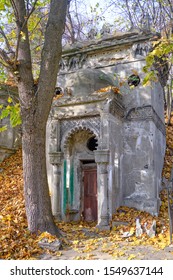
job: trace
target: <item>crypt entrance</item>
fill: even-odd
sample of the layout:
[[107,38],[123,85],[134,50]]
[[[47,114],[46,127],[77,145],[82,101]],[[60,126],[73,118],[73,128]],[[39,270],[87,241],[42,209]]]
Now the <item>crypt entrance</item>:
[[83,205],[82,210],[83,208],[82,214],[82,218],[86,221],[97,221],[97,176],[97,169],[96,165],[93,160],[93,163],[88,163],[82,164],[82,172],[83,192]]
[[153,82],[151,87],[144,87],[142,82],[144,78],[143,68],[146,64],[145,59],[146,53],[150,50],[151,42],[155,37],[151,34],[137,34],[133,33],[109,35],[98,40],[84,42],[78,45],[69,46],[63,53],[53,102],[47,127],[47,167],[53,214],[58,220],[71,221],[79,221],[83,219],[90,221],[95,220],[98,227],[107,229],[117,208],[121,205],[132,207],[157,215],[159,210],[160,204],[159,192],[161,187],[161,176],[164,159],[165,145],[164,105],[162,90],[158,82]]
[[49,169],[51,190],[52,208],[53,214],[58,220],[71,221],[77,221],[84,220],[97,222],[97,226],[102,228],[108,226],[113,213],[120,203],[122,194],[120,170],[122,151],[122,144],[121,137],[124,109],[121,95],[114,92],[111,88],[106,92],[98,90],[111,84],[109,77],[99,70],[86,69],[73,73],[68,79],[68,83],[73,82],[73,90],[70,96],[67,92],[62,97],[55,100],[53,104],[48,130],[49,148],[49,164],[51,165]]
[[[97,166],[95,162],[95,160],[83,160],[81,161],[82,165],[82,172],[83,192],[83,205],[82,218],[86,221],[97,221],[97,204],[98,206],[97,199]],[[97,145],[97,140],[95,136],[90,137],[87,142],[87,147],[90,152],[90,153],[97,149],[98,143]]]
[[[77,220],[81,219],[87,221],[97,221],[97,166],[95,162],[95,157],[94,152],[97,148],[97,137],[90,128],[86,128],[76,127],[69,133],[64,143],[65,143],[64,151],[66,166],[66,174],[64,171],[64,177],[65,179],[67,192],[66,197],[66,206],[64,205],[66,209],[65,214],[67,220]],[[76,202],[79,205],[76,208]]]

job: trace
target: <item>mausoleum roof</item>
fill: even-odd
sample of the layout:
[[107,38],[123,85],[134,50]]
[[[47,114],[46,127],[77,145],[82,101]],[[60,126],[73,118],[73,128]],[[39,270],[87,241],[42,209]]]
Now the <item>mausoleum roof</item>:
[[113,78],[102,71],[98,69],[81,69],[83,70],[78,70],[75,72],[69,74],[67,79],[65,83],[65,88],[70,90],[73,97],[74,96],[87,96],[100,89],[109,86],[113,86],[114,84]]

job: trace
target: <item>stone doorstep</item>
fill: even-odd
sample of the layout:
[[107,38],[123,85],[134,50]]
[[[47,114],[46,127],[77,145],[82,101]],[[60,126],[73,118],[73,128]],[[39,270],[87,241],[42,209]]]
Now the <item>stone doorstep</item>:
[[117,226],[125,225],[125,226],[129,225],[129,223],[124,221],[112,221],[112,227]]
[[100,231],[110,231],[111,227],[108,225],[97,225],[96,228]]
[[164,251],[173,253],[173,243],[168,246],[164,248]]
[[59,239],[56,240],[52,242],[49,242],[47,238],[44,238],[38,242],[38,245],[43,249],[47,249],[53,252],[59,251],[60,250],[62,245]]

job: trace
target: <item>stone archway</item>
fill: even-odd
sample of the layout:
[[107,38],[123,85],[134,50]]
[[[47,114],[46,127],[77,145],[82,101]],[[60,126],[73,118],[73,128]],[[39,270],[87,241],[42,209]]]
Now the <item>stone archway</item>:
[[65,153],[68,146],[69,141],[73,135],[79,131],[84,131],[89,132],[98,139],[99,139],[100,129],[100,118],[98,117],[94,117],[90,118],[78,119],[68,120],[64,120],[61,124],[61,147],[61,151],[63,151]]
[[[89,212],[92,209],[87,209],[87,205],[93,205],[90,199],[94,201],[93,198],[93,192],[91,195],[92,185],[92,181],[94,183],[95,189],[95,200],[97,197],[97,167],[95,161],[94,151],[96,148],[98,139],[94,132],[90,129],[85,127],[77,127],[70,130],[63,139],[64,141],[62,142],[64,154],[64,159],[66,166],[64,177],[64,189],[63,193],[67,193],[66,200],[66,205],[65,209],[68,214],[68,220],[79,220],[82,216],[88,220],[97,220],[97,200],[96,203],[94,212],[94,216],[90,215]],[[90,178],[94,178],[94,181],[92,179]],[[91,183],[88,182],[91,180]]]

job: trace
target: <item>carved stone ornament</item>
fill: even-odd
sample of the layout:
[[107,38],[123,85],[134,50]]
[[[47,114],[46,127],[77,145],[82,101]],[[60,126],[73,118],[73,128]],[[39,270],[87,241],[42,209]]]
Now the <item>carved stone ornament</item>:
[[144,15],[143,16],[140,21],[141,29],[142,31],[147,33],[150,32],[151,32],[151,21],[150,23],[151,19],[150,16],[148,13]]
[[90,132],[97,137],[98,140],[100,133],[100,118],[98,117],[89,117],[91,118],[77,119],[65,120],[61,121],[60,132],[61,150],[65,152],[69,138],[73,134],[78,131],[82,130],[86,130]]
[[135,58],[140,55],[141,56],[146,57],[149,52],[150,52],[152,47],[151,42],[144,42],[146,43],[142,43],[134,44],[132,47],[132,56]]
[[54,165],[58,165],[62,164],[63,154],[62,152],[51,152],[53,153],[49,153],[49,158],[50,164]]
[[153,121],[158,129],[162,132],[163,135],[166,135],[165,126],[164,124],[155,111],[151,105],[146,105],[146,106],[134,108],[130,110],[126,116],[126,119],[129,120],[134,121],[138,121],[153,120]]
[[85,53],[79,53],[75,55],[70,57],[68,56],[63,57],[60,62],[60,71],[65,72],[72,70],[76,70],[81,69],[86,60],[87,56],[87,54]]
[[88,39],[90,39],[91,40],[96,38],[97,34],[97,30],[93,28],[89,31],[88,35]]
[[58,138],[57,137],[57,122],[52,121],[51,124],[50,137],[52,139]]
[[124,112],[125,108],[124,107],[121,103],[122,102],[121,100],[119,101],[115,98],[111,101],[110,106],[110,110],[109,108],[110,113],[114,116],[116,115],[120,117],[123,117],[124,116]]
[[88,129],[88,128],[92,131],[93,131],[96,136],[98,137],[100,133],[100,118],[96,116],[94,117],[92,117],[80,119],[76,119],[62,120],[60,123],[60,131],[61,139],[66,132],[70,132],[71,131],[76,129],[74,128]]
[[110,35],[111,29],[110,30],[110,25],[105,23],[104,25],[103,23],[102,30],[101,28],[100,32],[102,36],[106,35]]

